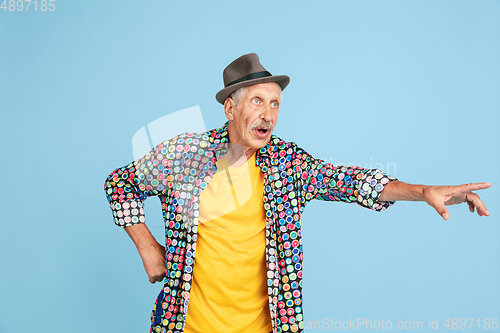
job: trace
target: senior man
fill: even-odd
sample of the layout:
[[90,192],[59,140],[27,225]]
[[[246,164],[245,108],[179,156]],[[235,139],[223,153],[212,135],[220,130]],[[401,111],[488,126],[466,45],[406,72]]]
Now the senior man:
[[[105,189],[117,225],[122,226],[136,245],[151,283],[165,281],[151,315],[151,332],[248,332],[257,333],[280,332],[302,332],[304,327],[302,308],[302,267],[301,212],[311,199],[352,202],[380,212],[398,200],[425,201],[446,220],[450,215],[445,205],[467,203],[472,213],[476,209],[479,216],[489,216],[488,211],[474,190],[489,188],[490,183],[481,183],[453,186],[430,186],[405,184],[376,169],[341,166],[337,167],[313,157],[292,142],[286,142],[272,134],[278,118],[282,90],[289,84],[289,76],[273,76],[260,64],[258,56],[252,53],[240,57],[227,66],[223,73],[225,87],[215,97],[223,106],[228,121],[223,127],[203,133],[181,134],[158,145],[142,158],[112,172],[106,180]],[[144,222],[143,201],[149,196],[160,196],[165,224],[165,248],[155,240]]]

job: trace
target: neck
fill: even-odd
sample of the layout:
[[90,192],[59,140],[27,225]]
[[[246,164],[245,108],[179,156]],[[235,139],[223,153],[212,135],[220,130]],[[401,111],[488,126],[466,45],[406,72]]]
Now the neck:
[[231,122],[230,121],[228,130],[229,138],[229,149],[227,154],[229,155],[229,156],[225,158],[229,160],[231,159],[235,159],[235,161],[239,160],[241,158],[245,157],[245,161],[249,160],[257,150],[257,149],[247,146],[243,146],[237,143],[234,142],[237,140],[234,140],[231,126]]
[[237,145],[230,145],[230,148],[229,148],[225,157],[229,165],[233,167],[238,167],[242,165],[248,161],[252,156],[254,154],[247,155],[247,151],[243,151],[242,147]]

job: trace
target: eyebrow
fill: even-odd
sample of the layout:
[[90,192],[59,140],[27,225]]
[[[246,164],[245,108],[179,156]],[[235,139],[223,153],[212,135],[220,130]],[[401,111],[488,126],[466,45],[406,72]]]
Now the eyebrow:
[[[255,94],[257,95],[251,95],[254,96],[249,99],[252,100],[256,98],[261,99],[259,100],[264,100],[264,98],[263,98],[259,95]],[[274,101],[279,103],[279,97],[274,97],[270,99],[270,102],[274,102]]]

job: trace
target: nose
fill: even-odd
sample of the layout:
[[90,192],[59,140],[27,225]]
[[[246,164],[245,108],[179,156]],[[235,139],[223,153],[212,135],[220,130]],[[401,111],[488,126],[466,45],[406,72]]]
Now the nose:
[[261,113],[260,118],[269,122],[273,121],[272,120],[272,112],[271,107],[270,105],[266,105],[261,108]]

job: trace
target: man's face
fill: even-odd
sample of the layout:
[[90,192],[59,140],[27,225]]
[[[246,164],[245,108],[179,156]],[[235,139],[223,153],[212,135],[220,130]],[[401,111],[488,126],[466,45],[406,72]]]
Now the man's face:
[[265,146],[270,139],[272,133],[277,122],[281,97],[281,89],[277,83],[271,82],[248,86],[245,93],[236,107],[234,101],[228,97],[224,105],[226,116],[229,120],[229,132],[230,142],[242,146],[247,153],[247,157],[257,150]]

